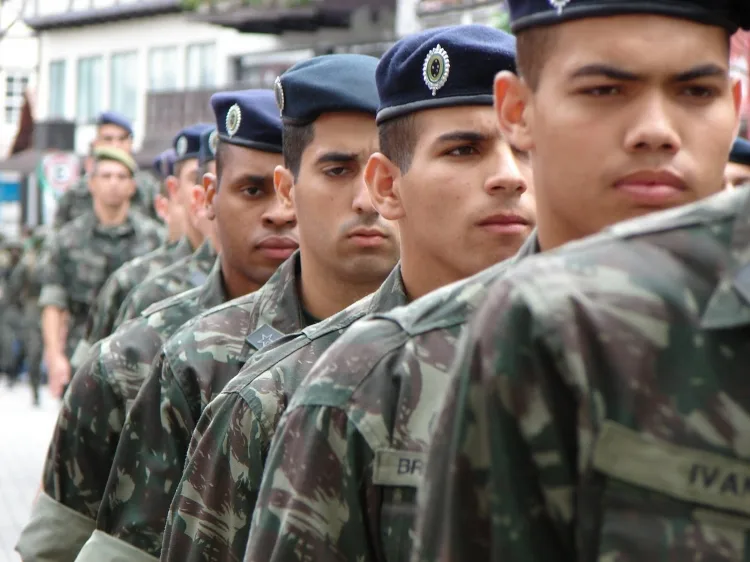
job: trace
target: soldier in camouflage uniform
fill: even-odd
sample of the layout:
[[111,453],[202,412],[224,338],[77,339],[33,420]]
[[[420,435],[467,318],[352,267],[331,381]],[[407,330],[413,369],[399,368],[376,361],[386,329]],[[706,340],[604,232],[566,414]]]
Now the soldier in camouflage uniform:
[[[126,414],[160,347],[181,325],[199,313],[225,302],[229,297],[225,275],[245,266],[245,260],[252,252],[251,237],[246,234],[264,228],[261,222],[282,217],[285,222],[290,215],[272,195],[250,198],[228,185],[223,195],[237,196],[237,204],[227,208],[218,220],[212,220],[221,239],[240,238],[246,245],[235,245],[235,251],[222,254],[203,285],[149,307],[140,317],[126,323],[112,335],[94,346],[84,366],[74,377],[55,431],[44,472],[44,491],[22,536],[18,549],[28,559],[46,558],[57,552],[57,560],[73,560],[95,528],[95,520]],[[227,158],[222,173],[229,179],[258,173],[258,164],[253,162],[253,154],[237,143],[254,141],[240,130],[230,141],[244,156]],[[254,122],[252,114],[274,109],[273,101],[266,96],[257,110],[250,99],[243,103],[245,121]],[[69,532],[62,539],[58,532],[72,509],[76,514],[75,525],[66,525]],[[259,281],[263,283],[274,271],[270,266],[259,271]],[[280,150],[281,121],[272,114],[275,125]],[[273,154],[265,172],[270,175],[279,156]],[[209,171],[206,177],[210,179],[209,192],[215,192],[215,175]],[[202,137],[206,144],[215,135]]]
[[[499,68],[514,68],[515,47],[512,37],[484,26],[463,26],[422,33],[402,40],[380,60],[377,76],[380,103],[378,119],[381,152],[371,157],[366,178],[373,201],[383,217],[398,220],[402,261],[376,293],[323,322],[302,331],[302,335],[261,355],[247,365],[207,407],[193,436],[186,466],[168,517],[162,552],[163,561],[238,561],[244,554],[265,457],[277,423],[296,387],[323,352],[354,322],[368,313],[381,313],[407,303],[406,292],[412,299],[434,289],[436,285],[463,278],[514,254],[531,230],[534,219],[532,192],[527,189],[530,172],[527,154],[517,154],[499,134],[492,105],[493,78]],[[458,69],[436,98],[410,64],[402,64],[406,58],[422,61],[437,43],[463,49],[465,57],[480,56],[486,64]],[[486,228],[481,224],[488,219],[503,220],[516,228]],[[431,154],[431,147],[445,137],[450,139],[436,157]]]
[[750,141],[738,137],[733,144],[728,163],[725,170],[725,184],[728,189],[732,189],[750,186]]
[[209,149],[209,139],[215,127],[208,124],[196,124],[182,130],[174,139],[175,149],[178,155],[175,166],[179,181],[171,196],[178,201],[184,200],[185,224],[186,237],[193,248],[197,248],[191,256],[178,260],[171,265],[159,271],[146,280],[142,281],[127,294],[114,318],[113,330],[131,319],[136,318],[151,305],[164,299],[202,284],[211,268],[216,257],[216,239],[212,224],[206,217],[203,211],[205,200],[205,190],[202,184],[203,173],[216,174],[215,154]]
[[21,339],[28,369],[28,373],[32,391],[32,400],[34,405],[39,405],[39,389],[41,381],[41,373],[43,349],[41,330],[41,310],[38,303],[41,290],[41,281],[39,273],[40,255],[45,236],[40,229],[31,236],[27,242],[22,258],[12,272],[7,285],[7,297],[9,302],[19,303],[23,311],[23,322]]
[[[117,113],[109,111],[103,113],[98,117],[96,137],[91,145],[86,174],[77,184],[70,186],[57,202],[53,224],[55,228],[59,228],[78,217],[91,211],[93,207],[93,200],[89,187],[89,168],[95,158],[93,154],[96,149],[103,147],[112,147],[120,149],[130,154],[132,153],[133,134],[132,125],[127,118]],[[154,197],[159,191],[158,183],[153,175],[148,171],[137,170],[134,177],[136,185],[136,189],[131,199],[131,207],[153,219],[158,218],[153,205]]]
[[[127,261],[154,249],[161,243],[162,229],[159,224],[129,208],[130,195],[135,188],[133,178],[135,163],[127,153],[115,148],[100,148],[95,154],[96,161],[91,176],[91,187],[94,200],[94,210],[75,219],[46,240],[41,271],[43,286],[38,305],[42,308],[42,329],[52,395],[59,395],[71,377],[69,359],[83,334],[89,307],[93,304],[98,291],[112,272]],[[60,336],[65,328],[65,312],[70,314],[65,342]]]
[[[174,263],[190,256],[195,250],[191,244],[191,239],[184,235],[184,216],[190,211],[181,208],[179,195],[182,190],[189,191],[193,186],[192,171],[186,170],[184,163],[181,168],[182,176],[178,178],[174,174],[176,155],[173,148],[162,153],[156,161],[155,165],[162,177],[164,187],[159,195],[167,197],[165,213],[169,236],[166,243],[149,254],[130,261],[113,273],[99,292],[94,305],[89,312],[85,335],[75,352],[71,362],[74,372],[85,359],[90,346],[113,333],[116,318],[120,308],[130,292],[146,279]],[[200,239],[193,234],[192,238],[196,241]]]
[[576,561],[613,560],[703,560],[734,562],[750,560],[747,497],[750,478],[750,453],[744,445],[750,438],[750,400],[746,391],[750,344],[750,189],[721,194],[690,206],[617,225],[610,232],[524,264],[492,286],[461,347],[451,385],[435,431],[421,501],[420,544],[413,561],[461,560]]
[[[511,13],[517,22],[532,12],[540,12],[547,22],[567,21],[555,28],[518,29],[517,58],[521,77],[501,71],[495,85],[497,115],[502,130],[516,148],[531,151],[537,209],[538,233],[530,238],[514,260],[596,232],[625,218],[693,201],[722,190],[723,171],[737,122],[738,92],[728,75],[727,31],[719,26],[701,25],[685,19],[632,14],[632,2],[580,0],[560,14],[547,2],[510,1]],[[291,400],[273,439],[254,515],[245,560],[266,562],[304,560],[410,560],[417,488],[423,470],[434,417],[450,380],[450,369],[468,318],[485,300],[488,285],[512,265],[505,261],[467,280],[434,292],[404,308],[360,323],[346,332],[318,361]],[[638,10],[710,19],[717,17],[705,4],[686,2],[639,2]],[[577,19],[598,3],[632,15]],[[499,549],[495,556],[514,559],[512,551]],[[441,41],[441,47],[451,58],[451,49]],[[442,535],[430,535],[427,540],[439,540]],[[445,559],[474,560],[469,556]]]
[[0,374],[7,374],[9,385],[15,385],[21,366],[22,356],[19,352],[20,334],[22,332],[24,323],[23,312],[20,301],[14,298],[13,292],[9,286],[13,273],[23,256],[23,245],[19,242],[11,241],[2,243],[0,249]]
[[[378,102],[375,80],[376,58],[359,55],[331,55],[300,62],[281,77],[276,96],[284,119],[284,167],[275,169],[276,190],[286,206],[296,211],[300,232],[300,251],[285,262],[261,290],[206,313],[176,333],[164,346],[128,417],[96,526],[111,535],[99,545],[113,548],[117,545],[134,546],[144,551],[144,560],[159,556],[167,512],[182,471],[190,439],[203,409],[254,353],[282,335],[308,327],[375,291],[395,266],[399,252],[395,226],[382,219],[373,208],[363,181],[365,164],[377,145],[377,132],[374,117]],[[229,108],[226,134],[230,134],[236,122],[245,123],[240,114]],[[126,478],[136,483],[135,495],[125,503]]]

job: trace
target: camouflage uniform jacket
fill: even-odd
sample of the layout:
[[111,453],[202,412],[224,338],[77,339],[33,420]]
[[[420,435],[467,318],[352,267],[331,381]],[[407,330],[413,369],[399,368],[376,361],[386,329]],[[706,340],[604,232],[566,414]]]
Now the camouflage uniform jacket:
[[215,261],[217,255],[213,246],[209,240],[205,240],[192,255],[181,259],[155,273],[137,286],[126,297],[117,314],[114,324],[115,330],[126,321],[137,317],[150,306],[167,298],[203,284]]
[[23,308],[26,327],[39,327],[41,312],[39,305],[39,299],[42,287],[39,268],[41,261],[41,248],[28,247],[24,253],[20,261],[13,269],[7,283],[7,294],[5,295],[9,302],[19,303]]
[[[18,549],[26,560],[48,560],[47,556],[57,553],[55,560],[74,560],[78,552],[95,528],[95,517],[105,489],[115,451],[127,412],[150,368],[151,363],[164,341],[183,324],[199,313],[225,301],[226,296],[218,262],[204,285],[153,305],[138,318],[127,323],[112,335],[94,345],[81,368],[77,371],[66,394],[48,453],[43,475],[43,495],[35,506],[31,521],[22,534]],[[61,525],[67,530],[64,534],[60,532]]]
[[116,316],[128,293],[150,276],[181,259],[189,257],[193,251],[189,242],[185,237],[176,243],[166,244],[143,256],[133,259],[119,268],[109,277],[99,293],[93,307],[89,312],[84,339],[79,344],[71,361],[75,370],[85,359],[89,348],[98,341],[107,337],[113,333]]
[[257,500],[245,559],[258,562],[350,560],[390,562],[408,560],[415,507],[416,487],[425,454],[431,420],[443,391],[459,335],[467,317],[483,299],[487,286],[514,261],[536,250],[536,234],[531,235],[515,258],[494,266],[466,280],[442,288],[402,308],[358,322],[324,353],[296,392],[280,422],[267,457],[265,474]]
[[89,309],[93,304],[100,289],[111,273],[128,261],[151,251],[160,245],[163,232],[159,224],[138,213],[130,212],[125,222],[117,226],[103,226],[99,224],[95,214],[90,212],[65,225],[54,235],[47,236],[40,271],[43,285],[39,300],[40,307],[53,306],[69,311],[70,315],[66,352],[69,358],[82,337]]
[[490,289],[485,305],[467,329],[468,336],[460,351],[455,377],[438,420],[420,503],[419,545],[414,561],[460,560],[571,561],[635,560],[750,561],[750,392],[750,190],[723,193],[703,202],[615,226],[607,234],[525,264]]
[[305,327],[303,310],[298,295],[299,271],[299,252],[281,265],[262,289],[206,312],[181,328],[164,345],[134,403],[125,424],[104,498],[97,517],[97,531],[92,538],[91,547],[81,560],[100,561],[104,553],[119,552],[133,560],[152,560],[160,555],[164,527],[170,504],[183,471],[190,440],[198,420],[207,405],[239,371],[253,353],[278,336],[299,331]]
[[[93,200],[88,185],[88,176],[83,176],[59,198],[53,221],[53,227],[57,229],[74,220],[80,216],[93,210]],[[153,219],[158,219],[153,204],[154,198],[160,191],[160,185],[156,178],[148,172],[138,170],[135,175],[136,191],[130,201],[131,208]]]
[[194,433],[184,473],[172,504],[163,542],[162,561],[191,562],[210,560],[215,562],[240,560],[244,553],[249,533],[252,513],[263,473],[264,461],[278,421],[295,390],[316,360],[347,328],[367,314],[388,311],[407,302],[401,278],[400,267],[396,267],[377,292],[324,321],[303,330],[300,336],[288,336],[289,341],[255,356],[207,407]]

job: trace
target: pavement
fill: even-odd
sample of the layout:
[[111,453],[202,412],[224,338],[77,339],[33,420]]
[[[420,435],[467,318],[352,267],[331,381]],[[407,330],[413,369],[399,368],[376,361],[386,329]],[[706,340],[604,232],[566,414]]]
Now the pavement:
[[41,392],[41,405],[36,408],[32,406],[30,389],[27,384],[20,383],[10,389],[3,378],[0,382],[0,562],[19,562],[20,558],[14,548],[21,530],[27,521],[35,497],[40,486],[42,468],[54,426],[60,402],[50,397],[45,386]]

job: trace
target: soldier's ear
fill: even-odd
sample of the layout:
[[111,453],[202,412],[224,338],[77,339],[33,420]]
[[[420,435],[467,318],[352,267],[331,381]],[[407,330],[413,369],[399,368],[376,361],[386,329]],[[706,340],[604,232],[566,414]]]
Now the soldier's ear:
[[397,220],[404,217],[404,211],[400,197],[400,181],[402,174],[398,166],[381,153],[373,153],[368,160],[364,173],[364,179],[373,205],[382,217],[388,220]]
[[284,207],[294,209],[294,178],[292,172],[283,166],[277,166],[274,171],[274,185],[277,196]]
[[169,200],[165,196],[161,194],[157,194],[154,199],[153,205],[155,211],[157,215],[164,223],[168,223],[169,213]]
[[179,187],[179,181],[177,177],[173,175],[169,175],[165,180],[165,184],[169,198],[174,199],[178,193]]
[[209,220],[214,220],[216,215],[214,205],[214,201],[218,188],[218,184],[216,176],[210,173],[206,173],[203,177],[203,186],[205,194],[205,203],[204,201],[206,216]]
[[528,151],[533,149],[533,142],[531,132],[533,124],[533,109],[530,103],[532,93],[526,82],[510,71],[502,71],[496,76],[494,84],[494,106],[501,132],[511,145],[522,151]]

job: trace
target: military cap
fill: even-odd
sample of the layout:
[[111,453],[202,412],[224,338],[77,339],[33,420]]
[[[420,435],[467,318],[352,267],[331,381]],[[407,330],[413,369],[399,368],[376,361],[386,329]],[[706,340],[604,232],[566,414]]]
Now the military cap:
[[366,55],[350,54],[335,54],[316,57],[296,64],[275,80],[274,88],[277,102],[284,124],[303,125],[311,123],[323,113],[354,111],[375,114],[379,105],[375,76],[378,59]]
[[103,147],[94,148],[93,155],[95,162],[106,161],[114,161],[122,164],[134,175],[137,169],[137,164],[131,155],[127,152],[115,147],[107,146]]
[[738,137],[733,144],[730,154],[729,161],[734,163],[746,165],[750,166],[750,141],[740,137]]
[[199,123],[183,128],[175,137],[173,143],[173,147],[176,153],[176,159],[175,164],[188,159],[198,158],[200,151],[200,137],[202,133],[209,129],[213,129],[213,125],[205,123]]
[[502,31],[482,25],[461,25],[427,30],[401,39],[385,53],[378,64],[376,76],[380,102],[377,118],[378,123],[414,112],[432,108],[463,105],[492,105],[494,76],[501,70],[515,71],[516,42],[514,37]]
[[161,153],[153,162],[153,168],[162,179],[165,179],[169,176],[174,174],[174,167],[176,156],[174,149],[170,148]]
[[217,129],[212,127],[203,132],[200,137],[200,143],[198,160],[199,166],[205,166],[206,164],[215,160],[216,149],[218,140]]
[[243,90],[243,91],[225,92],[214,94],[210,101],[215,114],[218,137],[222,142],[273,153],[282,153],[282,125],[273,90]]
[[126,131],[131,137],[133,133],[132,125],[129,119],[123,115],[112,111],[104,111],[98,117],[96,123],[97,126],[106,125],[108,124],[117,126]]
[[635,14],[653,14],[686,19],[705,24],[723,27],[733,33],[739,28],[750,29],[750,2],[746,0],[508,0],[512,31],[518,32],[528,28],[549,25],[583,18]]

